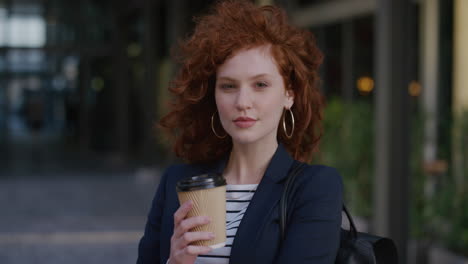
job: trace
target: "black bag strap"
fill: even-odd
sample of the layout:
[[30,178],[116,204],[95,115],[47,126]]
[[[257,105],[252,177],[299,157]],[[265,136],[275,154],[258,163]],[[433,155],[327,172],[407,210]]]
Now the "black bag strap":
[[290,171],[288,174],[287,178],[280,202],[279,208],[280,212],[280,229],[281,241],[283,241],[285,237],[285,228],[287,220],[287,203],[289,199],[289,197],[292,191],[292,187],[294,183],[296,176],[301,173],[304,167],[305,167],[305,163],[299,162],[295,160]]
[[[294,184],[296,176],[301,173],[306,164],[295,160],[288,175],[280,202],[279,208],[280,212],[280,231],[281,241],[284,241],[286,228],[287,218],[287,204],[292,191],[292,187]],[[343,203],[342,208],[343,212],[344,211],[347,218],[349,222],[350,228],[349,233],[353,238],[357,238],[358,231],[352,218],[351,215],[345,205]]]
[[350,227],[349,232],[354,239],[357,238],[358,231],[355,225],[352,217],[345,205],[343,203],[342,207],[342,211],[344,211],[349,223]]

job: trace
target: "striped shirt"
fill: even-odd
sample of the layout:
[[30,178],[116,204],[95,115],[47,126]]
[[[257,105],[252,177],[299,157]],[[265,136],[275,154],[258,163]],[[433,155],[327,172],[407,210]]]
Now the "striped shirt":
[[243,184],[241,185],[226,185],[226,192],[226,244],[223,248],[214,249],[206,255],[199,255],[194,264],[228,264],[229,262],[232,245],[239,226],[245,212],[259,184]]

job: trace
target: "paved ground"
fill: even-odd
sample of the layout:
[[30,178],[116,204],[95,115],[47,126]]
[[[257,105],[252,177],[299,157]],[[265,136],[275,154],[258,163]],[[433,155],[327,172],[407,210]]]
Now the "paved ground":
[[101,173],[95,174],[89,173],[81,175],[76,174],[70,175],[59,174],[49,175],[43,173],[41,177],[31,176],[0,177],[0,264],[35,264],[114,263],[135,263],[137,254],[137,245],[143,230],[151,200],[159,180],[159,171],[154,170],[140,170],[134,173],[106,174]]

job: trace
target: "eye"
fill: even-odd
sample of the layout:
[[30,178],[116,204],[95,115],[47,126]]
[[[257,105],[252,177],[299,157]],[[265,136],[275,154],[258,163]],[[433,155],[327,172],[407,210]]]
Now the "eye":
[[235,87],[233,84],[225,83],[223,83],[218,86],[222,89],[231,89]]
[[261,88],[267,87],[269,85],[265,82],[256,82],[256,87]]

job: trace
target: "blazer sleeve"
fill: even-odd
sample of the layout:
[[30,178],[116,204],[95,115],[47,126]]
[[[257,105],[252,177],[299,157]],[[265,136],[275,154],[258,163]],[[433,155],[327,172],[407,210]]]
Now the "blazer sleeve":
[[169,168],[163,175],[161,179],[156,193],[153,199],[150,211],[147,220],[143,237],[141,238],[138,249],[138,253],[137,264],[156,264],[160,263],[160,240],[162,216],[164,209],[166,198],[166,184],[169,172]]
[[310,167],[305,170],[301,181],[296,183],[297,188],[295,194],[295,199],[291,204],[293,210],[287,223],[285,238],[278,253],[278,257],[275,263],[279,264],[288,263],[295,263],[334,264],[340,241],[341,213],[342,207],[342,191],[343,187],[340,175],[335,169],[323,166],[318,172],[312,173]]

